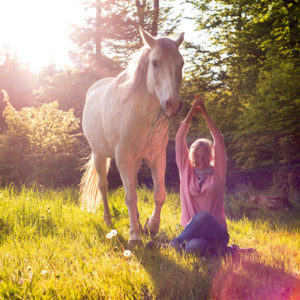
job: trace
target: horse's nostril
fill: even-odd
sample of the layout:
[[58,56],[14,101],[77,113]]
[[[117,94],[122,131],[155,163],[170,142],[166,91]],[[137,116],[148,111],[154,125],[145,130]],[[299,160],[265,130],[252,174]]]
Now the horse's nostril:
[[165,105],[165,109],[167,112],[168,110],[170,114],[171,112],[171,115],[177,115],[177,114],[180,110],[182,106],[182,101],[173,101],[170,97],[167,101],[166,99]]
[[168,109],[172,106],[171,101],[172,100],[167,100],[166,103],[165,107],[166,105],[166,109]]

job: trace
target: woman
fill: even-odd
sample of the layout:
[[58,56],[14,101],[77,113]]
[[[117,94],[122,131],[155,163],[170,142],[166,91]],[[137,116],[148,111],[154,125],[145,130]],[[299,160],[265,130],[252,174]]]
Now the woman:
[[[224,198],[226,177],[227,163],[226,153],[223,136],[218,128],[207,112],[205,108],[203,100],[197,95],[195,95],[195,100],[190,110],[178,130],[176,137],[176,162],[179,170],[180,180],[180,193],[182,210],[181,217],[181,225],[185,227],[182,233],[177,237],[172,240],[171,245],[177,248],[183,248],[188,252],[198,252],[202,255],[213,255],[226,252],[229,239],[225,217],[224,208]],[[207,139],[202,138],[195,141],[188,150],[186,139],[193,117],[199,113],[202,115],[213,138],[213,144]]]
[[[176,162],[179,170],[180,180],[180,193],[182,213],[181,214],[181,225],[185,227],[182,233],[171,241],[170,245],[177,249],[182,249],[188,252],[195,252],[203,256],[231,255],[245,253],[255,253],[254,248],[242,249],[235,245],[227,246],[229,239],[225,217],[224,208],[224,199],[227,165],[227,159],[223,136],[218,128],[205,109],[204,102],[198,95],[195,95],[195,100],[190,110],[181,124],[176,135]],[[188,148],[186,141],[186,137],[189,131],[193,117],[199,113],[202,115],[213,138],[213,144],[210,140],[203,138],[198,139]],[[147,243],[146,247],[151,248],[156,245],[160,248],[163,244],[152,241]]]

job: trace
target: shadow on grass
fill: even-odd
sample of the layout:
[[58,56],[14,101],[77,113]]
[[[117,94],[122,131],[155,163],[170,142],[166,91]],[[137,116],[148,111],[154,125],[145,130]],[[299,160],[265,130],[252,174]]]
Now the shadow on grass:
[[[149,275],[151,283],[150,286],[144,285],[137,287],[142,295],[142,299],[195,299],[204,300],[208,299],[217,300],[250,299],[248,300],[293,300],[300,299],[300,280],[296,274],[288,273],[285,269],[283,261],[273,262],[271,266],[267,264],[257,255],[238,256],[224,260],[225,259],[210,259],[206,260],[192,255],[184,254],[180,254],[173,249],[148,249],[144,247],[138,247],[133,250],[133,254],[136,258],[140,265]],[[95,223],[94,226],[101,240],[106,240],[104,228]],[[127,240],[119,233],[118,238],[126,249]]]
[[266,265],[258,260],[260,258],[253,256],[247,256],[234,261],[231,260],[223,265],[216,274],[213,279],[210,294],[210,299],[217,300],[245,299],[254,300],[293,300],[300,299],[300,281],[295,274],[290,274],[285,272],[282,266],[282,263],[278,262],[278,265],[272,266]]
[[253,300],[292,300],[300,299],[300,281],[295,274],[290,274],[285,271],[281,262],[276,263],[272,266],[263,263],[258,255],[250,255],[227,258],[224,262],[222,258],[206,260],[193,256],[183,254],[181,258],[186,262],[182,263],[175,262],[173,253],[158,249],[152,250],[144,249],[140,249],[134,253],[149,274],[154,282],[155,290],[155,295],[150,295],[143,299],[150,299],[154,296],[155,299],[201,299],[224,300],[244,299]]
[[[134,253],[143,267],[151,277],[154,287],[154,294],[145,289],[145,299],[204,299],[208,299],[212,272],[212,269],[217,271],[220,262],[214,261],[214,265],[212,268],[212,264],[206,262],[202,259],[190,256],[190,258],[183,254],[182,257],[172,249],[163,250],[159,249],[151,249],[139,248]],[[183,261],[179,263],[178,259]]]
[[[195,299],[204,300],[208,299],[211,278],[208,277],[212,275],[211,270],[212,268],[204,260],[194,257],[181,256],[172,249],[167,249],[163,250],[159,249],[148,249],[143,246],[139,246],[133,249],[132,248],[132,253],[140,264],[140,268],[143,268],[149,275],[151,283],[150,285],[136,286],[142,294],[142,299]],[[111,243],[106,237],[107,230],[97,223],[95,222],[93,225],[100,240],[106,243]],[[127,249],[128,242],[120,232],[117,235],[119,242],[123,245],[124,249]],[[116,243],[116,249],[111,249],[120,252],[120,245]],[[220,262],[214,262],[215,265],[213,269],[217,270]],[[140,276],[138,273],[136,276]]]

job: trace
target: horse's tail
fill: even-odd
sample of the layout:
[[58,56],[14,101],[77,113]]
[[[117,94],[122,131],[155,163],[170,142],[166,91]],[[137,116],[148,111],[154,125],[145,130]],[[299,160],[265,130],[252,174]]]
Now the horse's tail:
[[[89,160],[84,167],[85,171],[83,175],[80,183],[81,199],[81,206],[83,209],[87,209],[89,211],[95,212],[100,203],[101,195],[98,186],[98,174],[95,167],[94,162],[94,158],[92,154]],[[106,173],[108,172],[110,165],[110,159],[106,158]]]

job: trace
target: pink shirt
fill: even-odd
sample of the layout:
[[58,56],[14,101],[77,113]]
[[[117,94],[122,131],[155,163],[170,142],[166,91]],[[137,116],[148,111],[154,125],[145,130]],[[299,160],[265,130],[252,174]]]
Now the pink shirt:
[[207,175],[203,183],[200,191],[198,180],[193,167],[189,159],[189,150],[186,141],[186,137],[188,133],[190,125],[183,122],[178,130],[176,137],[176,161],[179,171],[180,179],[181,215],[181,225],[186,226],[193,216],[200,211],[210,212],[223,227],[227,228],[224,210],[224,198],[226,177],[227,165],[227,159],[223,136],[219,130],[211,132],[214,142],[214,161],[213,172]]

